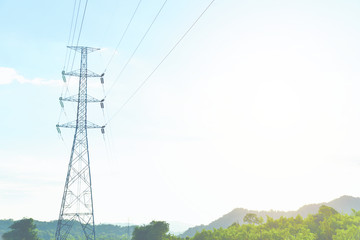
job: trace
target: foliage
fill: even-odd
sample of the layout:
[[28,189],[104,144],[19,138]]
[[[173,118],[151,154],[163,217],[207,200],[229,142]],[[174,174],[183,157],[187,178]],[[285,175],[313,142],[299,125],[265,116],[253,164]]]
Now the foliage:
[[1,239],[8,240],[39,240],[37,233],[36,226],[33,219],[29,218],[30,219],[24,219],[14,222],[10,227],[12,230],[3,234]]
[[[96,235],[96,239],[101,240],[129,240],[128,234],[132,235],[131,234],[135,227],[135,226],[123,227],[109,224],[101,224],[95,226]],[[57,223],[57,221],[44,222],[42,221],[34,221],[38,230],[38,235],[39,239],[44,240],[55,240],[55,234]],[[85,238],[80,224],[74,224],[68,236],[68,240],[82,240]],[[14,222],[14,221],[10,219],[8,220],[0,220],[0,237],[3,233],[7,232],[9,228]]]
[[253,224],[259,224],[263,222],[263,220],[260,216],[260,219],[256,214],[252,213],[247,213],[244,218],[244,220],[243,218],[244,223]]
[[135,228],[132,234],[132,240],[160,240],[165,239],[166,234],[169,230],[169,224],[165,222],[161,221],[152,221],[149,225],[145,225],[136,227]]
[[[169,224],[161,221],[154,221],[147,225],[140,226],[129,229],[132,234],[132,240],[360,240],[360,212],[353,211],[351,215],[345,214],[340,214],[331,207],[321,206],[317,214],[309,215],[305,218],[299,215],[295,217],[282,217],[275,219],[268,216],[265,222],[256,215],[249,215],[246,218],[248,224],[243,224],[235,223],[227,228],[223,228],[208,230],[203,230],[197,233],[192,237],[181,238],[167,233],[169,230]],[[128,240],[127,235],[128,230],[127,227],[121,227],[110,225],[96,225],[96,231],[97,239],[102,240]],[[56,227],[56,221],[48,223],[40,222],[35,222],[40,229],[38,233],[40,239],[49,240],[53,240]],[[80,230],[75,227],[72,231],[72,235],[67,239],[72,240],[84,240]],[[11,220],[0,220],[0,230],[4,228],[1,223],[3,222],[14,231],[14,226],[16,230],[20,226]],[[15,240],[20,238],[7,238],[6,232],[4,240]],[[28,229],[35,231],[34,225],[30,224]]]
[[268,216],[266,222],[264,223],[260,221],[256,214],[249,214],[244,217],[244,222],[249,223],[241,225],[236,223],[225,229],[202,230],[201,232],[197,232],[190,240],[360,240],[360,211],[358,212],[353,211],[353,215],[341,215],[331,207],[321,206],[317,214],[310,215],[304,219],[299,215],[294,218],[281,217],[275,220]]

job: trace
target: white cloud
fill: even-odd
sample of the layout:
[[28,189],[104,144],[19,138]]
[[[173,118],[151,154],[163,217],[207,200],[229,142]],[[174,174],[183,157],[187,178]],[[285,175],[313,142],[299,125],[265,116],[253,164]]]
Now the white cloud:
[[22,84],[26,83],[29,84],[38,85],[55,86],[59,86],[63,83],[59,80],[48,80],[39,78],[29,79],[28,79],[21,75],[17,73],[15,69],[11,68],[4,67],[0,67],[0,85],[10,84],[14,82],[18,82]]

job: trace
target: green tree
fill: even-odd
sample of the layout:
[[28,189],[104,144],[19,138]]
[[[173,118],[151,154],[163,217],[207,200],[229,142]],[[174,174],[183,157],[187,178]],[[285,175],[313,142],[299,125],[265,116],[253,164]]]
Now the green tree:
[[257,224],[262,223],[263,220],[257,217],[257,215],[253,213],[247,213],[244,217],[243,221],[250,224]]
[[338,214],[338,213],[334,208],[323,205],[321,206],[320,207],[317,215],[315,215],[318,219],[316,220],[321,221],[322,221],[326,218],[328,218],[333,215]]
[[152,221],[149,225],[145,225],[136,227],[133,232],[132,235],[132,240],[161,240],[165,238],[167,233],[169,230],[169,224],[163,221]]
[[338,229],[336,235],[333,236],[333,240],[356,240],[360,239],[360,227],[358,226],[352,225],[347,229]]
[[30,219],[24,219],[17,221],[14,222],[10,227],[12,230],[3,234],[2,237],[3,240],[39,240],[37,233],[36,226],[32,218],[28,218]]

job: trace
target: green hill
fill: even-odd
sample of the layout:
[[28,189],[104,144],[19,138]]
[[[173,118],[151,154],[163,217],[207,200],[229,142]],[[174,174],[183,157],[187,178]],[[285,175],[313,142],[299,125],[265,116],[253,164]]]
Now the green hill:
[[190,228],[180,235],[180,236],[184,238],[188,236],[190,237],[194,236],[196,232],[200,232],[203,230],[209,230],[223,228],[227,228],[234,223],[243,224],[243,220],[244,216],[248,213],[253,213],[260,217],[263,217],[266,221],[266,217],[268,216],[274,219],[278,219],[281,217],[291,218],[300,215],[304,218],[311,214],[316,214],[322,204],[333,208],[340,213],[347,214],[351,214],[352,210],[360,211],[360,198],[357,198],[349,196],[343,196],[327,203],[312,204],[306,205],[300,208],[296,211],[260,211],[250,210],[242,208],[237,208],[226,214],[214,221],[207,225],[201,225]]

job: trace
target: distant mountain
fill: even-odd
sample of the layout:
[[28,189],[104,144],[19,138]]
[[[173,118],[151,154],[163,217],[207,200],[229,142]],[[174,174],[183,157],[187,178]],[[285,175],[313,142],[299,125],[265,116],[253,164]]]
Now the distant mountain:
[[343,196],[327,203],[323,203],[313,204],[306,205],[300,208],[296,211],[261,211],[249,210],[242,208],[237,208],[228,213],[216,220],[207,225],[201,225],[190,228],[180,235],[180,236],[184,238],[187,236],[191,237],[195,235],[196,232],[200,232],[204,229],[209,230],[221,228],[226,228],[235,223],[243,224],[243,220],[244,216],[248,213],[254,213],[262,217],[266,220],[267,215],[268,216],[274,219],[278,219],[282,216],[289,218],[290,217],[297,217],[295,216],[300,215],[304,218],[311,214],[316,214],[322,204],[333,208],[340,213],[345,214],[351,214],[353,209],[359,212],[360,208],[360,198],[357,198],[349,196]]

